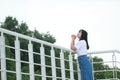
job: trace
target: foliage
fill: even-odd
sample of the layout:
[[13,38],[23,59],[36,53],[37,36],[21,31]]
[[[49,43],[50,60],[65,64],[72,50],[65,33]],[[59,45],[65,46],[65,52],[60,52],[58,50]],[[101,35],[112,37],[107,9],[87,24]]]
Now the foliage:
[[[120,70],[119,68],[111,68],[107,65],[103,64],[103,59],[101,58],[99,58],[95,56],[93,59],[94,62],[99,62],[93,65],[94,69],[94,71],[100,70],[104,70],[104,72],[95,72],[94,75],[95,79],[94,77],[95,80],[100,79],[108,79],[113,78],[113,69],[118,70]],[[117,78],[120,78],[120,76],[119,75],[117,75]],[[119,74],[120,74],[118,71],[117,74],[118,74]],[[110,71],[107,71],[108,70]],[[116,73],[116,72],[115,71],[115,73]],[[116,77],[116,74],[115,75]]]
[[[98,63],[93,65],[94,69],[94,71],[99,70],[104,70],[103,58],[102,60],[102,58],[94,57],[93,60],[95,62],[100,62],[102,63]],[[97,72],[96,72],[94,73],[95,79],[104,79],[105,77],[102,71],[101,73]]]
[[[0,27],[5,29],[9,30],[22,34],[36,38],[40,40],[43,40],[51,43],[55,43],[56,41],[55,37],[52,36],[49,32],[45,33],[39,33],[38,30],[31,31],[25,22],[20,23],[20,25],[16,18],[14,18],[10,16],[6,17],[6,18],[4,22]],[[12,47],[16,47],[15,46],[14,40],[15,42],[15,37],[7,34],[4,34],[5,38],[5,44]],[[8,58],[15,59],[15,49],[10,48],[6,47],[6,57]],[[15,71],[16,68],[15,63],[14,61],[10,60],[6,60],[7,70],[14,71]],[[21,38],[19,38],[20,44],[20,48],[26,50],[28,50],[28,47],[29,41]],[[21,60],[24,61],[28,62],[29,61],[28,52],[22,51],[20,51],[21,55]],[[25,73],[29,73],[29,65],[26,63],[21,63],[21,71]],[[33,44],[33,51],[39,53],[40,53],[40,46],[42,45],[34,42],[32,42]],[[15,80],[16,76],[16,75],[11,73],[11,75],[9,72],[7,78],[9,78],[9,80]],[[50,47],[45,45],[44,44],[45,48],[45,53],[46,55],[50,55]],[[41,70],[40,66],[33,66],[36,68],[34,69],[36,74],[41,74],[40,68]],[[34,55],[34,60],[35,58],[34,62],[36,63],[40,63],[40,56],[36,55]],[[29,76],[25,75],[22,75],[22,80],[29,80]],[[49,66],[50,64],[50,59],[48,58],[46,58],[46,62]],[[50,68],[46,68],[48,71],[48,75],[52,75],[50,74],[51,70]],[[39,80],[37,76],[36,79],[37,80]]]
[[[41,33],[37,30],[36,29],[33,31],[29,30],[29,28],[25,22],[21,22],[20,25],[16,18],[14,18],[10,16],[7,16],[4,22],[0,27],[6,29],[22,34],[32,37],[33,37],[40,40],[46,41],[51,43],[55,43],[56,41],[55,37],[52,36],[49,32],[45,33]],[[93,65],[94,69],[94,71],[99,70],[111,70],[114,68],[110,68],[108,65],[104,65],[103,63],[103,59],[102,58],[94,57],[92,58],[94,62],[100,62],[98,63]],[[61,61],[60,57],[61,51],[60,49],[54,48],[55,54],[56,59],[55,62],[57,68],[56,69],[56,75],[57,77],[61,77],[62,74],[61,69]],[[113,73],[111,72],[99,72],[101,73],[96,72],[94,73],[95,79],[95,80],[98,79],[112,78],[113,77]],[[47,56],[49,56],[53,55],[49,53],[51,53],[51,47],[47,45],[42,45],[44,46],[45,54],[46,55],[45,58],[45,62],[47,66],[51,66],[51,58]],[[7,34],[4,34],[5,38],[5,44],[9,46],[15,47],[14,40],[15,42],[15,37]],[[10,48],[6,47],[6,57],[8,58],[15,59],[15,49]],[[7,70],[14,71],[15,71],[16,67],[15,65],[15,61],[10,60],[6,60]],[[20,48],[24,50],[28,50],[28,47],[29,41],[21,38],[19,38],[20,42]],[[69,64],[70,66],[68,59],[69,61],[69,52],[65,51],[63,51],[64,55],[64,58],[68,60],[65,61],[65,67],[66,69],[70,69]],[[21,71],[24,73],[29,73],[29,64],[27,63],[22,63],[21,61]],[[32,42],[33,46],[33,52],[38,53],[40,53],[40,50],[41,44],[36,42]],[[21,59],[23,61],[29,62],[28,52],[22,51],[20,51]],[[33,55],[34,59],[34,63],[38,63],[39,64],[41,63],[41,59],[40,54],[35,54]],[[40,74],[42,73],[41,69],[41,65],[34,65],[34,73],[36,74]],[[16,74],[14,73],[7,73],[7,79],[10,80],[16,80]],[[52,74],[52,68],[50,67],[46,67],[47,75],[47,76],[51,76]],[[30,80],[30,75],[26,75],[22,74],[22,80]],[[70,78],[70,75],[68,70],[66,70],[65,73],[66,77],[69,78]],[[74,71],[78,70],[77,69],[77,65],[78,64],[74,63],[73,64]],[[42,76],[35,76],[35,80],[42,80],[41,77]],[[76,80],[78,79],[77,72],[74,72],[74,76]],[[119,68],[115,68],[116,70],[120,70]],[[120,78],[120,75],[117,75],[118,78]],[[73,58],[73,61],[75,61],[77,60]],[[49,78],[47,78],[47,80],[52,80]],[[120,72],[117,72],[117,74],[120,74]],[[1,74],[0,76],[1,78]]]

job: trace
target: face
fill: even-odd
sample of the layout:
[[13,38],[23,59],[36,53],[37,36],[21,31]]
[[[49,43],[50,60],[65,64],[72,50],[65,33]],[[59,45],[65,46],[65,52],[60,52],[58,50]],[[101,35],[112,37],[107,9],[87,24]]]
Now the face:
[[82,32],[81,31],[77,33],[77,36],[80,40],[82,33]]

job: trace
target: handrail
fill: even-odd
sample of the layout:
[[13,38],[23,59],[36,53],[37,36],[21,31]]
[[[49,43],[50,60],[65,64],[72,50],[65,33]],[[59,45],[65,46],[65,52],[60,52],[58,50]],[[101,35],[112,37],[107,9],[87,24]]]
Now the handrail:
[[61,47],[63,46],[58,46],[58,45],[47,42],[39,39],[28,36],[15,32],[1,28],[0,27],[0,31],[1,33],[5,33],[13,36],[18,36],[16,37],[22,38],[28,40],[34,41],[40,43],[42,43],[46,45],[51,46],[65,50],[70,52],[74,52],[74,51],[67,48]]
[[[76,53],[74,51],[67,48],[61,47],[63,46],[58,46],[58,45],[47,42],[39,39],[28,36],[21,34],[19,34],[19,33],[8,30],[1,28],[0,27],[0,32],[2,32],[13,36],[17,36],[16,35],[20,38],[22,38],[28,40],[28,39],[32,41],[39,42],[37,43],[42,43],[46,45],[51,46],[52,44],[53,47],[60,48],[67,51]],[[120,51],[118,50],[109,50],[105,51],[98,51],[92,52],[88,52],[88,54],[95,54],[104,53],[108,53],[115,52],[120,53]]]
[[108,50],[104,51],[98,51],[92,52],[88,52],[88,54],[97,54],[110,53],[114,53],[115,52],[120,54],[120,51],[118,50]]

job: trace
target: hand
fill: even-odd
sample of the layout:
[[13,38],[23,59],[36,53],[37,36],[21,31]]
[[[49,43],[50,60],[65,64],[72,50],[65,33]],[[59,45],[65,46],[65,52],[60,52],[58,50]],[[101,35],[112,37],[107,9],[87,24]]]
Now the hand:
[[72,34],[71,36],[72,40],[75,40],[76,39],[76,35]]

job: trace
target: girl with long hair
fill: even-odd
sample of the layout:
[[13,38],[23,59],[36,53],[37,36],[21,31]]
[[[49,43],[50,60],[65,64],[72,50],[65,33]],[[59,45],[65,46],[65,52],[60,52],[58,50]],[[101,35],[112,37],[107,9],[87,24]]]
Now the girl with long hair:
[[[73,50],[77,53],[78,57],[79,66],[81,74],[81,80],[93,80],[92,71],[92,66],[87,56],[87,50],[89,49],[88,38],[87,39],[88,34],[85,30],[81,29],[81,31],[80,29],[78,33],[76,37],[76,35],[72,34],[74,35],[71,35],[71,46],[70,46],[72,50]],[[79,38],[79,40],[75,45],[75,40],[77,36]]]

